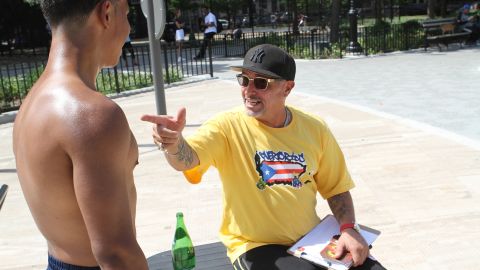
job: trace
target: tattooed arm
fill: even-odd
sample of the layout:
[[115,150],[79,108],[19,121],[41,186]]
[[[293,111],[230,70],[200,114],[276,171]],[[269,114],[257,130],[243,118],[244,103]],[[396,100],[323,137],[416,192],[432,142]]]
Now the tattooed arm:
[[174,151],[170,150],[165,151],[165,156],[170,165],[175,169],[179,171],[184,171],[192,168],[199,165],[199,159],[196,153],[182,136],[180,136],[177,144]]
[[176,118],[165,115],[142,115],[141,120],[150,122],[154,124],[152,136],[156,145],[162,150],[164,151],[166,159],[173,168],[180,171],[184,171],[193,168],[199,164],[199,160],[197,155],[182,136],[182,132],[185,126],[186,120],[186,112],[185,108],[181,108],[178,112]]
[[352,198],[349,191],[342,193],[338,194],[327,199],[329,206],[333,214],[337,220],[339,224],[351,223],[355,223],[355,216],[353,203]]
[[[351,252],[355,267],[363,264],[368,255],[369,251],[368,245],[360,234],[352,228],[349,229],[346,229],[342,232],[337,246],[336,257],[340,258],[346,250]],[[348,223],[355,223],[355,215],[353,201],[349,191],[338,194],[327,199],[329,205],[332,212],[340,225]]]

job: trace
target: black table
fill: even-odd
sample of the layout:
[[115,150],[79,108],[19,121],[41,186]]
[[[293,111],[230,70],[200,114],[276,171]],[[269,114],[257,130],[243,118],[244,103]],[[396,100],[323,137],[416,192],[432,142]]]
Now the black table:
[[[226,249],[220,241],[215,243],[208,244],[197,246],[195,247],[196,261],[196,265],[195,270],[232,270],[233,267],[228,258],[226,254]],[[149,265],[149,269],[154,270],[173,270],[171,258],[171,252],[170,250],[155,255],[147,259]]]

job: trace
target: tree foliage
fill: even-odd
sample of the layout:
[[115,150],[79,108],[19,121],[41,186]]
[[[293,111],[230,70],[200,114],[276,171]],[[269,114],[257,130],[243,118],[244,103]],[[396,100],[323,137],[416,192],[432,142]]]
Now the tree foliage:
[[7,41],[10,45],[14,43],[35,44],[41,45],[48,41],[47,29],[45,29],[46,23],[41,12],[38,0],[31,0],[27,1],[19,0],[0,0],[0,41]]

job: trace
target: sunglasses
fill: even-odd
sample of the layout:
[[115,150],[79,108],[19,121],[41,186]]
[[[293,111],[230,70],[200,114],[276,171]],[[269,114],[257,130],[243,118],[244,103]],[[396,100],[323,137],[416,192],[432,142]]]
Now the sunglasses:
[[240,86],[247,87],[249,86],[250,81],[253,81],[255,88],[263,91],[267,89],[270,82],[276,81],[282,79],[270,79],[261,77],[257,77],[252,79],[243,74],[237,74],[236,77]]

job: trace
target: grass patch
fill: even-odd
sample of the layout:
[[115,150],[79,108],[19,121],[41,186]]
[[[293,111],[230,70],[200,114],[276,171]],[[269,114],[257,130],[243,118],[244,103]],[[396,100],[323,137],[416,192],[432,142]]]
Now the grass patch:
[[[34,84],[43,72],[45,68],[45,64],[39,64],[22,74],[10,76],[0,77],[0,111],[10,110],[20,106],[21,102],[26,96]],[[103,69],[96,79],[97,86],[97,90],[104,94],[110,94],[151,86],[153,85],[153,79],[151,73],[135,71],[122,71],[111,68],[109,69]],[[169,73],[170,83],[181,81],[184,78],[182,72],[171,65],[168,69]],[[164,69],[163,76],[166,83],[166,74]]]
[[[402,17],[395,16],[391,22],[389,17],[385,17],[385,21],[390,23],[393,24],[400,24],[405,23],[405,22],[414,20],[418,21],[422,21],[428,18],[428,16],[426,15],[417,15],[413,16],[400,16]],[[373,18],[367,18],[363,19],[358,19],[358,25],[366,27],[373,26],[375,25],[375,19]]]
[[[116,73],[114,69],[104,69],[97,77],[97,87],[98,91],[104,94],[108,94],[117,93],[125,91],[151,86],[153,85],[153,78],[151,73],[139,72],[123,72],[117,71]],[[177,69],[172,66],[169,66],[168,71],[169,73],[170,83],[181,81],[183,79],[183,75],[181,71]],[[163,70],[163,78],[164,82],[167,82],[165,70]]]

